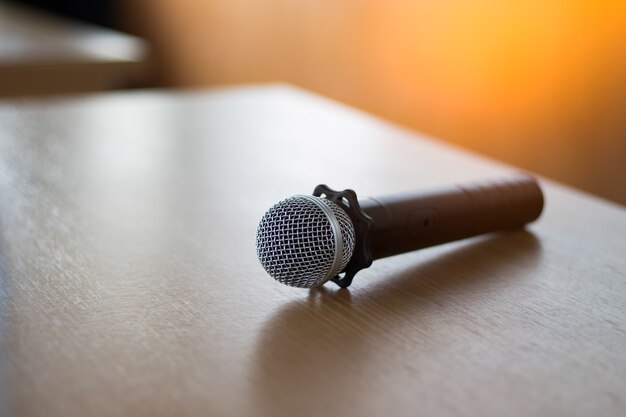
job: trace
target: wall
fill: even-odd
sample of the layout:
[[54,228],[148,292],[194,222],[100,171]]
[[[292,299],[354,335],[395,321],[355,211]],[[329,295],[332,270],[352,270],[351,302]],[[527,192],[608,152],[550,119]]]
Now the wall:
[[287,81],[345,102],[404,125],[626,204],[626,3],[615,1],[547,1],[445,0],[440,1],[378,0],[262,0],[198,1],[132,0],[125,13],[128,28],[152,40],[158,53],[160,84],[172,86],[207,86],[248,82]]

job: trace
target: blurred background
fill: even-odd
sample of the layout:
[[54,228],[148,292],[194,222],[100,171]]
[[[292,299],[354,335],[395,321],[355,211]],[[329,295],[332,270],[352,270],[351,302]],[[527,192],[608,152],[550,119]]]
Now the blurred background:
[[343,102],[405,126],[626,205],[626,2],[618,0],[515,0],[506,2],[493,0],[227,0],[89,0],[16,0],[0,2],[0,97],[30,96],[110,89],[149,87],[194,88],[264,82],[287,82]]

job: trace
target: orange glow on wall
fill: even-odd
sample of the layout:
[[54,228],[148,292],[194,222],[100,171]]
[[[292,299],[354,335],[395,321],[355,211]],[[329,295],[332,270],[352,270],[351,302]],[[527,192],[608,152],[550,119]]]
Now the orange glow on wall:
[[396,88],[413,97],[422,97],[447,120],[451,118],[462,124],[481,130],[487,116],[496,124],[503,120],[528,121],[546,111],[559,113],[561,106],[570,107],[586,93],[590,94],[600,89],[605,75],[615,63],[616,51],[626,51],[626,3],[618,1],[537,1],[503,2],[491,0],[457,1],[436,2],[399,2],[381,3],[378,12],[381,22],[371,40],[377,44],[374,49],[380,52],[378,59],[386,78],[397,83]]
[[383,117],[551,177],[626,202],[626,187],[622,178],[626,178],[626,32],[626,2],[619,0],[528,0],[524,1],[476,0],[313,0],[235,0],[224,2],[213,0],[132,0],[140,12],[136,22],[147,26],[140,33],[152,40],[161,56],[162,79],[166,85],[190,86],[280,81],[289,82],[351,104]]

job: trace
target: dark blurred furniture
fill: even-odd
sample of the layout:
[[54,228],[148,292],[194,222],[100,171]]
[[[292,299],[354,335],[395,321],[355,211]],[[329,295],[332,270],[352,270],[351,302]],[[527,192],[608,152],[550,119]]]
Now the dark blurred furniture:
[[255,229],[265,210],[283,197],[310,192],[322,181],[338,189],[353,187],[361,197],[488,178],[510,173],[514,168],[480,158],[310,94],[282,85],[184,93],[143,92],[96,95],[88,98],[0,105],[0,415],[37,417],[108,416],[482,416],[626,416],[626,256],[626,209],[544,180],[546,205],[542,218],[524,230],[481,237],[380,260],[359,274],[348,291],[330,286],[314,291],[289,288],[270,279],[255,257]]
[[146,43],[138,38],[107,29],[64,19],[31,9],[16,6],[9,3],[0,3],[0,98],[23,96],[85,92],[128,87],[139,84],[147,69],[148,48]]
[[31,6],[57,15],[94,24],[100,26],[116,28],[117,18],[118,0],[91,0],[87,1],[77,0],[7,0],[13,3]]

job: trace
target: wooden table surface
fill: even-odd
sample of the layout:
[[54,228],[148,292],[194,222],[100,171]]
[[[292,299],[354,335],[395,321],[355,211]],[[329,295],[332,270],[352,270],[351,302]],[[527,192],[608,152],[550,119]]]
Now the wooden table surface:
[[139,81],[147,69],[148,45],[139,38],[108,29],[54,16],[36,9],[0,2],[0,97],[10,97],[70,93],[127,87],[134,82]]
[[546,207],[541,219],[523,231],[486,236],[380,260],[357,275],[349,290],[339,290],[331,284],[315,292],[283,286],[267,276],[256,260],[254,241],[257,222],[269,206],[288,195],[310,192],[320,182],[339,189],[352,188],[362,197],[499,176],[515,169],[458,150],[318,97],[284,86],[262,86],[198,92],[140,92],[0,105],[0,415],[5,416],[585,416],[626,416],[626,209],[544,180]]

